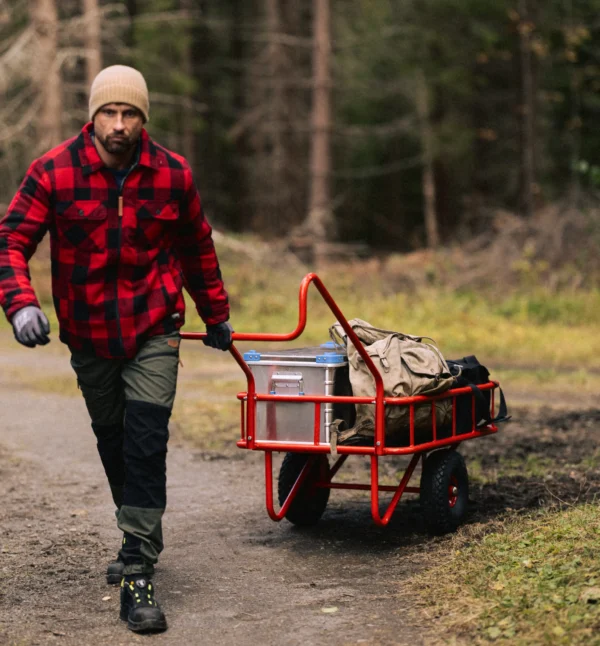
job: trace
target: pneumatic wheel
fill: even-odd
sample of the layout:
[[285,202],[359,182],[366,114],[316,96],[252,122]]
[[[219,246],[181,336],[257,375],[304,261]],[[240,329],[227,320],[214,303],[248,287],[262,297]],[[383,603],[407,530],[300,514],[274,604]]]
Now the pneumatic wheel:
[[[310,526],[316,524],[324,512],[327,505],[331,489],[314,486],[319,480],[327,481],[329,476],[329,463],[327,457],[321,454],[317,454],[312,456],[313,460],[310,470],[286,513],[285,518],[294,524],[301,526]],[[283,504],[307,461],[312,455],[302,453],[289,452],[285,456],[280,469],[278,485],[278,495],[280,506]]]
[[429,455],[424,462],[421,478],[420,493],[420,498],[426,526],[429,532],[438,535],[454,532],[465,518],[467,512],[469,493],[468,474],[463,457],[456,450],[439,450]]

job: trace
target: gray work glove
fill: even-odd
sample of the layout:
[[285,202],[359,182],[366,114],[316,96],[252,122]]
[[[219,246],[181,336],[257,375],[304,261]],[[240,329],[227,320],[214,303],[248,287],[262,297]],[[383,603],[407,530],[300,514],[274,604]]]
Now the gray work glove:
[[37,345],[47,345],[50,341],[48,335],[50,332],[50,326],[48,320],[42,311],[37,306],[26,306],[15,313],[12,317],[11,322],[16,340],[23,345],[29,347],[34,347]]
[[225,351],[231,346],[233,329],[229,321],[206,326],[207,336],[203,339],[203,343],[208,346]]

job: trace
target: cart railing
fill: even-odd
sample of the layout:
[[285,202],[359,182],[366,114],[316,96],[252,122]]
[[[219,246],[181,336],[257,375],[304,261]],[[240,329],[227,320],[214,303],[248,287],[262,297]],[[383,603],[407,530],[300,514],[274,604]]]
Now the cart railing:
[[[376,391],[375,397],[368,400],[375,403],[375,453],[383,455],[385,418],[384,403],[384,391],[382,378],[374,363],[361,342],[319,277],[313,273],[308,273],[301,282],[299,293],[299,316],[298,323],[294,331],[288,334],[266,333],[233,333],[233,341],[262,341],[266,342],[283,341],[290,341],[299,337],[306,327],[307,315],[307,297],[309,285],[313,283],[365,362],[375,381]],[[257,398],[254,377],[249,367],[238,350],[231,344],[230,352],[245,374],[248,382],[247,399],[247,423],[246,448],[256,449],[255,429],[256,419],[256,406]],[[183,332],[181,336],[185,339],[205,339],[206,333]],[[357,403],[355,398],[352,403]]]
[[[299,402],[298,396],[291,396],[256,393],[254,375],[233,342],[229,350],[247,378],[247,392],[237,394],[241,404],[241,439],[238,443],[239,448],[287,451],[300,450],[308,452],[330,452],[329,446],[318,441],[318,426],[320,422],[321,405],[329,403],[370,404],[375,406],[374,442],[372,446],[338,446],[337,451],[341,454],[359,453],[381,455],[399,455],[413,453],[417,450],[426,451],[494,432],[498,429],[492,424],[477,428],[475,417],[475,396],[469,387],[449,390],[436,396],[385,397],[382,378],[377,368],[361,342],[319,277],[313,273],[308,273],[302,281],[299,292],[299,316],[296,328],[291,333],[232,333],[233,341],[261,341],[265,342],[290,341],[299,337],[306,327],[308,290],[311,283],[315,286],[359,353],[372,375],[375,383],[375,397],[302,395],[301,402],[315,405],[314,442],[305,444],[265,441],[256,439],[256,406],[258,402]],[[409,444],[401,447],[386,447],[385,434],[385,405],[409,406]],[[414,411],[416,405],[431,402],[433,439],[425,443],[415,443]],[[452,432],[449,438],[437,438],[438,430],[436,426],[435,401],[452,398]],[[471,396],[473,416],[471,433],[458,434],[456,427],[456,400],[458,396]],[[481,390],[491,390],[491,418],[495,416],[495,390],[498,386],[497,382],[492,381],[477,387]],[[182,332],[182,339],[202,339],[206,337],[206,333]]]
[[[499,430],[493,421],[481,427],[475,417],[475,395],[470,388],[455,388],[435,396],[385,397],[382,378],[377,368],[358,337],[318,276],[309,272],[301,282],[299,294],[299,315],[297,327],[291,333],[232,333],[233,341],[290,341],[299,337],[306,327],[308,287],[313,283],[369,369],[375,384],[375,397],[311,395],[290,396],[256,392],[255,376],[233,342],[229,350],[247,378],[247,391],[238,394],[241,410],[241,438],[237,445],[241,448],[265,451],[266,500],[269,516],[274,520],[280,520],[284,517],[306,478],[317,453],[331,453],[331,445],[320,442],[321,407],[325,404],[370,404],[375,406],[374,442],[366,446],[337,446],[338,459],[331,469],[327,480],[316,483],[318,487],[371,490],[371,515],[378,526],[387,525],[403,493],[419,493],[419,488],[409,487],[408,483],[419,461],[424,460],[428,451],[451,445],[456,446],[463,441],[493,433]],[[258,402],[301,403],[315,406],[313,442],[292,442],[261,440],[256,439],[256,415]],[[293,451],[311,454],[278,512],[274,509],[273,497],[272,451],[284,452]],[[385,446],[385,406],[409,406],[409,443],[405,446]],[[369,455],[371,462],[371,484],[332,483],[332,479],[346,459],[351,454]],[[379,485],[378,468],[378,456],[414,454],[399,485],[395,487]],[[415,407],[431,404],[432,418],[432,441],[416,442]],[[452,416],[451,435],[442,438],[436,423],[436,401],[452,398]],[[456,399],[471,397],[472,424],[469,432],[459,433],[457,428]],[[500,385],[493,380],[478,386],[478,390],[490,390],[490,411],[492,421],[495,416],[495,390]],[[394,495],[382,516],[379,509],[379,491],[393,491]],[[181,339],[204,339],[207,333],[193,332],[182,332]]]
[[[403,446],[386,446],[385,439],[381,451],[377,451],[377,445],[346,446],[342,445],[336,446],[335,451],[341,454],[356,453],[386,455],[405,455],[453,444],[495,432],[497,428],[492,422],[478,427],[476,417],[475,395],[470,387],[462,387],[449,390],[434,396],[384,397],[383,402],[384,406],[392,405],[409,407],[409,442]],[[313,404],[315,408],[313,434],[312,442],[294,442],[261,440],[253,438],[252,447],[259,450],[298,451],[309,453],[330,453],[332,443],[325,443],[320,440],[321,405],[329,403],[356,404],[377,404],[372,397],[309,395],[301,395],[301,404],[306,405]],[[432,436],[431,442],[416,441],[415,416],[415,406],[426,404],[431,404]],[[456,408],[457,397],[471,397],[471,432],[461,432],[457,429]],[[452,420],[450,428],[446,426],[439,430],[436,421],[436,401],[452,399]],[[244,405],[248,400],[248,393],[242,391],[237,396],[241,403],[241,440],[236,443],[241,448],[251,448],[245,422]],[[255,394],[253,399],[258,402],[299,403],[299,396],[292,395]],[[499,382],[491,381],[478,386],[479,391],[491,390],[491,418],[495,418],[495,391]],[[437,437],[449,430],[451,434],[446,437]]]

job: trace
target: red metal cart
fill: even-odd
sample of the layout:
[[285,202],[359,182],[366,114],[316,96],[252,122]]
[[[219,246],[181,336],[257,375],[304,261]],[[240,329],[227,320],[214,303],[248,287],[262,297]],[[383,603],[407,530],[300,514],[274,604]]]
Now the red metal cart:
[[[296,329],[288,334],[234,333],[233,341],[291,341],[300,336],[306,325],[308,287],[313,283],[352,342],[373,375],[376,387],[376,397],[321,395],[287,395],[257,392],[254,375],[243,356],[232,343],[230,352],[247,377],[247,391],[237,394],[241,404],[241,438],[237,443],[238,448],[265,451],[266,506],[270,517],[276,521],[286,518],[297,525],[310,525],[316,523],[324,512],[332,489],[366,490],[371,492],[371,511],[374,522],[380,526],[386,526],[404,493],[419,494],[426,524],[431,532],[441,534],[455,530],[465,517],[468,501],[468,475],[463,458],[456,450],[460,443],[497,432],[498,428],[494,422],[478,427],[475,418],[475,395],[471,387],[456,388],[433,397],[419,396],[402,398],[386,397],[380,373],[334,300],[317,275],[310,272],[302,281],[299,294],[299,319]],[[320,439],[321,407],[328,404],[371,404],[375,406],[375,432],[373,444],[366,446],[336,446],[337,459],[331,467],[327,455],[332,453],[331,446]],[[256,411],[258,402],[300,402],[305,406],[314,406],[314,439],[310,442],[284,442],[256,438]],[[385,406],[409,406],[410,427],[406,446],[386,446],[385,427]],[[370,484],[334,482],[334,477],[350,455],[370,455]],[[379,484],[379,458],[391,455],[408,455],[412,457],[398,486],[384,486]],[[415,432],[415,406],[427,403],[432,407],[432,439],[422,443]],[[443,436],[436,427],[435,401],[443,399],[452,399],[452,425]],[[472,425],[470,429],[457,429],[457,401],[472,398]],[[280,470],[278,484],[279,510],[275,509],[273,497],[273,451],[286,453]],[[495,380],[478,386],[479,391],[489,391],[490,419],[495,420],[495,392],[499,385]],[[423,463],[419,487],[408,485],[413,473],[421,459]],[[384,513],[380,513],[380,495],[381,491],[394,493]],[[202,339],[206,334],[185,332],[182,339]]]

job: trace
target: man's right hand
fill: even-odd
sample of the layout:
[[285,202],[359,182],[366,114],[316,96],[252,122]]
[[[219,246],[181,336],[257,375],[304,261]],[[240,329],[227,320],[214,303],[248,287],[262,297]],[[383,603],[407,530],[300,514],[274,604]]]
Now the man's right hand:
[[232,342],[233,329],[230,323],[228,321],[220,323],[206,326],[207,336],[203,339],[203,343],[208,346],[224,351],[228,350]]
[[50,332],[50,326],[48,320],[42,311],[37,306],[26,306],[14,314],[11,320],[15,337],[18,342],[27,347],[34,347],[37,345],[45,345],[50,342],[48,335]]

